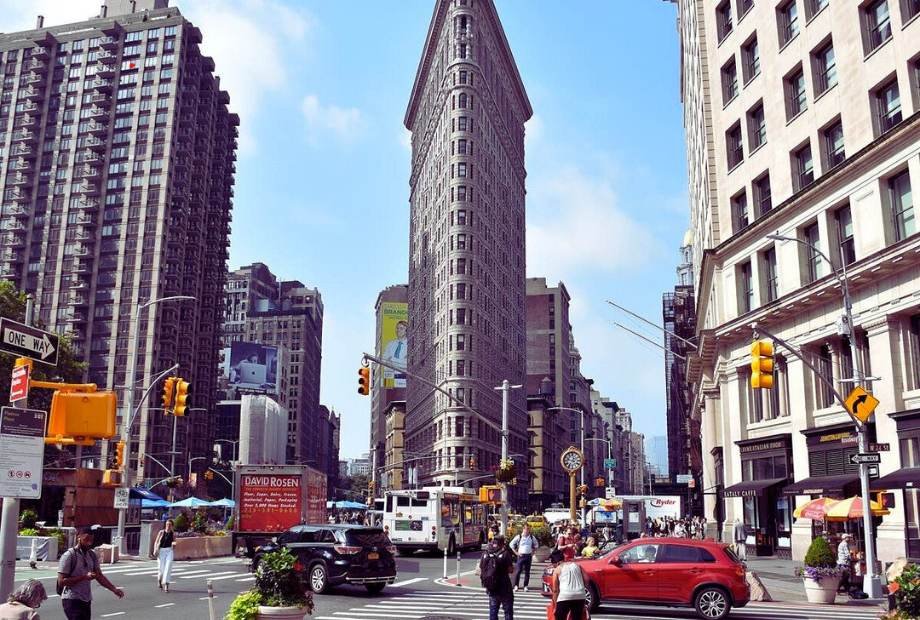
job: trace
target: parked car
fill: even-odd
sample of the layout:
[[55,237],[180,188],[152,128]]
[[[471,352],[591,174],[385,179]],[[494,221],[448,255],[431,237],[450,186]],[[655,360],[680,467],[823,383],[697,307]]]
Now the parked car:
[[395,548],[381,528],[356,525],[297,525],[280,534],[275,540],[256,549],[251,566],[253,571],[257,568],[263,554],[284,547],[288,548],[306,568],[311,589],[317,593],[324,593],[334,586],[345,584],[364,585],[369,592],[377,593],[383,590],[386,584],[392,584],[396,577]]
[[[744,607],[750,600],[750,591],[746,580],[745,567],[727,545],[713,541],[672,538],[642,538],[614,548],[596,559],[576,559],[587,575],[588,603],[592,611],[596,611],[602,602],[613,602],[694,608],[698,616],[707,620],[720,620],[726,617],[733,607]],[[547,569],[543,576],[543,594],[550,597],[552,569]]]

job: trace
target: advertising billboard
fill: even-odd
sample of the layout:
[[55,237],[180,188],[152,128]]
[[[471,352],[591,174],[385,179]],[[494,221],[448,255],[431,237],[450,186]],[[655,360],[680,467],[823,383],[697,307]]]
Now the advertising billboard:
[[[403,370],[406,369],[408,350],[407,338],[408,328],[408,304],[397,302],[383,302],[381,306],[381,326],[379,355],[382,360]],[[406,388],[406,377],[404,373],[388,368],[383,368],[383,388]]]
[[248,532],[281,532],[301,522],[302,514],[303,490],[301,486],[302,475],[283,475],[266,473],[253,475],[249,474],[240,476],[239,501],[239,531]]
[[243,390],[264,393],[277,394],[278,355],[278,348],[255,343],[243,342],[238,341],[231,344],[229,360],[224,367],[229,386]]

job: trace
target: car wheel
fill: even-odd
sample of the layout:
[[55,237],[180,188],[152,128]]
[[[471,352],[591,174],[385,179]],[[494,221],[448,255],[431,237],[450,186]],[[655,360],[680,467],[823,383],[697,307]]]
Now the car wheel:
[[596,612],[600,606],[600,597],[596,587],[593,583],[590,583],[586,589],[586,605],[590,612]]
[[383,591],[386,584],[384,583],[369,583],[364,585],[370,594],[378,594]]
[[449,539],[447,550],[447,554],[452,557],[456,552],[456,544],[455,539],[452,535]]
[[309,573],[309,582],[311,590],[316,593],[321,594],[327,591],[329,588],[328,576],[327,571],[324,565],[319,563],[312,566]]
[[731,605],[728,595],[723,589],[716,587],[705,587],[697,592],[694,603],[694,607],[697,614],[700,618],[708,620],[720,620],[726,617],[730,611]]

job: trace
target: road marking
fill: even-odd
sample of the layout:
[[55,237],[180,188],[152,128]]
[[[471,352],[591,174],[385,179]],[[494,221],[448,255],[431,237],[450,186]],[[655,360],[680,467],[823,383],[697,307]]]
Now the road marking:
[[428,578],[418,577],[420,578],[415,578],[406,580],[392,584],[390,587],[402,587],[410,584],[428,580]]
[[234,576],[241,574],[234,571],[223,571],[225,572],[220,572],[208,574],[202,574],[188,575],[182,576],[179,578],[187,579],[200,578],[204,577],[211,578],[217,575],[226,575],[229,573],[233,573]]
[[[240,573],[234,572],[231,574],[226,574],[222,576],[212,577],[208,577],[209,580],[214,581],[234,578],[239,577]],[[219,574],[221,573],[216,573]]]
[[237,582],[244,582],[255,581],[256,579],[256,577],[252,576],[253,577],[248,577],[240,579],[237,579]]
[[[207,596],[201,597],[198,599],[201,600],[205,601],[211,599],[211,598],[216,599],[218,598],[218,595],[215,595],[212,597]],[[241,592],[241,594],[243,593],[245,592]]]
[[156,608],[162,608],[172,606],[176,604],[171,602],[170,603],[166,603],[153,606]]
[[115,612],[101,615],[102,618],[124,615],[127,613],[123,611],[119,611],[121,612]]

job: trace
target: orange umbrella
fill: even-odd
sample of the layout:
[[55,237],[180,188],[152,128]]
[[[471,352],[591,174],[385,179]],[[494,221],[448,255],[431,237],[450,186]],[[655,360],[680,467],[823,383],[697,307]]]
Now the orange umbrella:
[[825,520],[829,509],[838,503],[838,500],[824,497],[821,497],[816,499],[810,500],[796,508],[793,514],[794,518],[806,518],[816,520]]
[[[829,520],[843,521],[863,518],[863,505],[862,500],[859,496],[855,496],[836,503],[827,510],[826,517]],[[888,515],[889,511],[875,501],[870,501],[870,509],[873,516],[879,516]]]
[[609,511],[615,510],[622,507],[622,501],[617,499],[601,499],[599,504],[604,510]]

